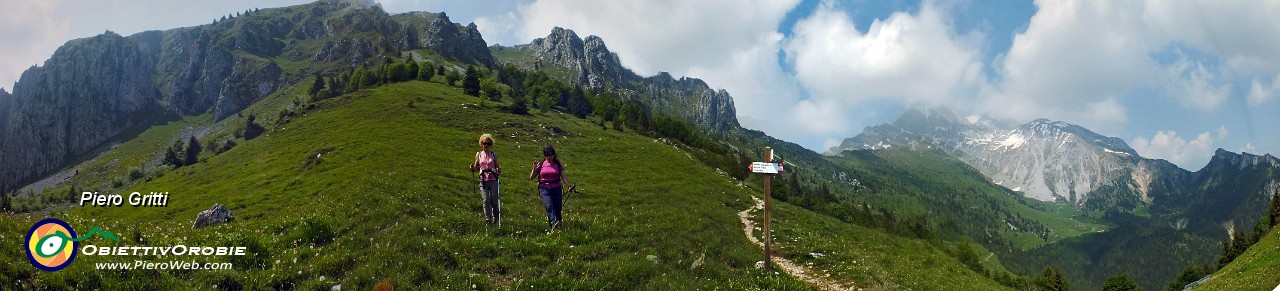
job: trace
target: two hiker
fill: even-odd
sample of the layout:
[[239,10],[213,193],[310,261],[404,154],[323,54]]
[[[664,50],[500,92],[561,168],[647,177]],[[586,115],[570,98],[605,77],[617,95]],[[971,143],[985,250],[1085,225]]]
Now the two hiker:
[[[534,163],[529,179],[537,179],[538,192],[543,204],[547,215],[548,227],[553,230],[559,229],[562,218],[562,210],[564,189],[562,185],[568,184],[565,175],[565,170],[563,165],[556,156],[556,151],[550,144],[543,149],[544,160]],[[494,143],[492,136],[488,134],[482,134],[479,140],[481,151],[476,153],[475,159],[470,166],[472,172],[480,172],[479,180],[483,201],[486,224],[491,225],[495,224],[501,225],[499,182],[498,178],[502,172],[496,156],[491,149]],[[573,185],[568,189],[573,192]]]

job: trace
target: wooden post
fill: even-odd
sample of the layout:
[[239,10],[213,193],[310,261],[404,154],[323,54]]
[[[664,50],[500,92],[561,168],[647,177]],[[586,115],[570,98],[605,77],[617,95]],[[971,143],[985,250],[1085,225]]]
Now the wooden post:
[[[771,269],[771,251],[770,214],[771,186],[771,175],[766,174],[763,178],[764,196],[763,222],[765,265],[766,271]],[[772,149],[769,147],[765,147],[763,153],[763,158],[765,163],[771,163],[772,155]]]

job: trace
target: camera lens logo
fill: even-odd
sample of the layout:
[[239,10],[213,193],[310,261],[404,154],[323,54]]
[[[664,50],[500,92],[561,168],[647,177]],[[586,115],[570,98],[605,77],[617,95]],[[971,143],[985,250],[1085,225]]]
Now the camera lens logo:
[[73,239],[76,235],[75,231],[66,222],[52,218],[47,218],[33,225],[26,237],[26,248],[28,257],[33,265],[40,269],[51,272],[60,270],[66,267],[74,260],[79,243]]

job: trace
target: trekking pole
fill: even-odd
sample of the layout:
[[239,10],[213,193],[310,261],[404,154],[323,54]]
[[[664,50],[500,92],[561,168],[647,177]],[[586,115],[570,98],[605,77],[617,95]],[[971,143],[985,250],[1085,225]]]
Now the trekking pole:
[[498,228],[501,229],[501,222],[502,218],[501,205],[500,177],[495,173],[495,190],[494,192],[497,196],[495,200],[497,205],[495,207],[496,217]]

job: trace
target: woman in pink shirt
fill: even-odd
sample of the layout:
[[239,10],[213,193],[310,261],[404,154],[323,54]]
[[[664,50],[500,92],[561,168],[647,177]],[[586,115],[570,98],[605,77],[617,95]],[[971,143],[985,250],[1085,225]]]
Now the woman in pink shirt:
[[490,226],[496,223],[501,227],[500,218],[500,202],[499,185],[498,176],[502,173],[495,154],[490,150],[494,143],[492,136],[489,134],[482,134],[479,139],[479,144],[482,150],[477,153],[474,161],[470,168],[472,172],[480,171],[480,184],[486,225]]
[[562,206],[563,198],[562,183],[566,183],[564,167],[556,157],[555,149],[551,145],[547,145],[543,150],[544,154],[544,160],[534,164],[534,168],[530,175],[530,179],[537,179],[538,183],[539,195],[543,202],[547,214],[549,229],[554,230],[559,228],[562,217]]

